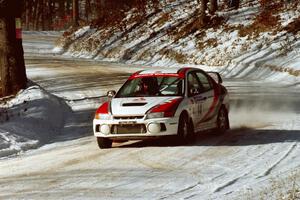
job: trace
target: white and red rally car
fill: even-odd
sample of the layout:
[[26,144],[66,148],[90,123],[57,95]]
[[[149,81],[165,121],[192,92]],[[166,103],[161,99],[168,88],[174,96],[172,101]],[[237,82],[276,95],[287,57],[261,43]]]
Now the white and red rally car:
[[229,102],[228,93],[225,87],[221,85],[222,80],[219,74],[215,72],[206,72],[200,69],[194,68],[184,68],[176,69],[175,68],[158,70],[157,69],[140,71],[133,74],[129,78],[117,93],[109,90],[108,95],[112,98],[100,106],[96,112],[93,124],[94,135],[97,137],[98,144],[100,148],[111,148],[113,140],[141,140],[163,136],[176,135],[180,140],[185,141],[195,133],[211,129],[221,132],[225,132],[229,127],[228,113],[229,111]]

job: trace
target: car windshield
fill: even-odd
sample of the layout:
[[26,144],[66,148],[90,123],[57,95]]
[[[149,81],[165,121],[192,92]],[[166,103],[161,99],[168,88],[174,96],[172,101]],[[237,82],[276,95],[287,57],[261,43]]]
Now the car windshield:
[[115,97],[117,98],[128,97],[142,97],[165,96],[182,96],[183,94],[183,78],[170,76],[151,76],[147,77],[140,77],[132,79],[127,80],[127,81],[121,88],[118,92]]

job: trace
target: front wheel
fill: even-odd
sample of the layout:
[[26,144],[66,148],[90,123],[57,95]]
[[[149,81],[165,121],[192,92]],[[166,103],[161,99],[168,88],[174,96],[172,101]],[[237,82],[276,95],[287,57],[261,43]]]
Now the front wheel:
[[181,144],[187,143],[187,142],[192,138],[193,134],[192,122],[189,122],[187,115],[183,114],[179,119],[178,131],[177,136],[177,141]]
[[217,129],[218,133],[222,134],[226,132],[227,129],[229,129],[229,123],[228,114],[227,110],[223,107],[221,107],[221,109],[219,111],[217,119]]
[[98,148],[99,147],[101,149],[111,148],[112,146],[112,140],[111,140],[107,138],[99,137],[97,137]]

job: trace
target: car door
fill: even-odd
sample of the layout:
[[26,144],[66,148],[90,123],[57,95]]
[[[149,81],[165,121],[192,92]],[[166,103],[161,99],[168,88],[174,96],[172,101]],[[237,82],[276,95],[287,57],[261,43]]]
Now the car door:
[[213,114],[215,109],[215,96],[214,92],[213,85],[210,78],[204,73],[206,72],[199,71],[195,72],[195,73],[199,81],[201,86],[201,90],[199,96],[201,96],[202,102],[201,100],[202,108],[202,113],[200,117],[201,119],[198,120],[198,123],[204,123],[209,121]]
[[203,87],[197,76],[195,71],[192,72],[189,72],[187,76],[187,94],[189,101],[189,110],[190,114],[193,119],[195,129],[197,129],[201,119],[204,117],[203,108],[205,104],[206,98],[207,97],[202,95]]

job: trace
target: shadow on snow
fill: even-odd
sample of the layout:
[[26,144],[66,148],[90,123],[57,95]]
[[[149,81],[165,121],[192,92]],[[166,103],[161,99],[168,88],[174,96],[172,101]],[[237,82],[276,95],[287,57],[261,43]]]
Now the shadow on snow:
[[131,144],[125,144],[120,146],[120,148],[127,148],[150,147],[162,147],[179,146],[177,147],[184,146],[246,146],[268,144],[275,143],[300,142],[300,130],[263,130],[265,129],[258,130],[247,128],[241,128],[239,129],[233,129],[221,135],[217,135],[216,133],[212,132],[201,133],[197,134],[195,138],[191,141],[186,144],[176,145],[171,139],[167,138],[161,138],[153,140],[139,141],[135,143]]

